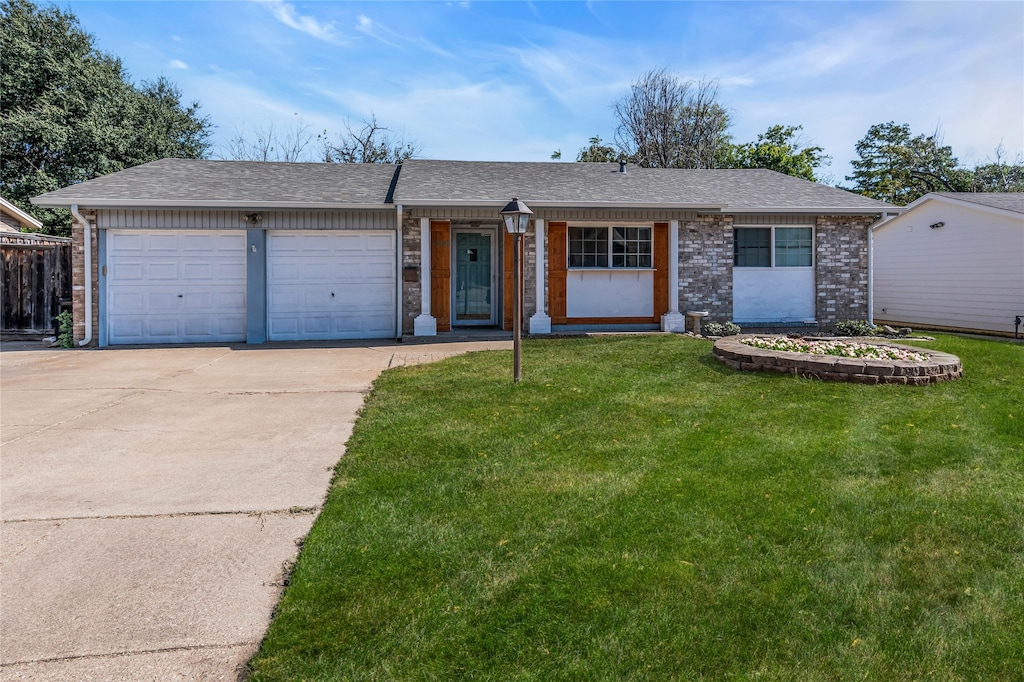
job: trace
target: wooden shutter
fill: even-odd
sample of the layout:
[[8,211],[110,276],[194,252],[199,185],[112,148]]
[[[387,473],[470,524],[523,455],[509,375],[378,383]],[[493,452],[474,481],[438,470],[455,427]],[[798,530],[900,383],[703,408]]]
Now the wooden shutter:
[[431,221],[430,225],[431,275],[431,314],[435,319],[438,332],[451,332],[450,298],[451,294],[450,283],[451,278],[450,221]]
[[548,254],[547,260],[548,274],[548,308],[552,324],[566,324],[567,254],[567,222],[548,222],[547,238]]
[[653,229],[653,264],[655,269],[653,281],[654,294],[654,315],[655,321],[660,321],[662,315],[669,311],[669,296],[670,270],[673,260],[678,260],[678,256],[669,253],[670,240],[669,236],[669,223],[655,223]]

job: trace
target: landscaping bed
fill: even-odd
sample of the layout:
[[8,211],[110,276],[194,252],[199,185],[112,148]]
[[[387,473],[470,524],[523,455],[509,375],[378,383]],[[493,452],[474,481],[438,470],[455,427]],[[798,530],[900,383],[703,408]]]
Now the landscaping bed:
[[783,336],[761,336],[741,335],[721,338],[714,342],[713,353],[718,361],[734,369],[748,371],[768,371],[834,381],[847,381],[866,384],[897,384],[923,385],[961,378],[963,371],[960,359],[954,355],[934,350],[888,343],[871,338],[851,339],[793,339]]

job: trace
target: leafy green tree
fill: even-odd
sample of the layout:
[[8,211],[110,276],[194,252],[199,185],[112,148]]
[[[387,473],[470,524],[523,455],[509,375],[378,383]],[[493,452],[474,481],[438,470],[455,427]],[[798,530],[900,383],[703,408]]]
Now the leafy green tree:
[[580,149],[576,159],[577,162],[614,162],[619,160],[620,154],[611,146],[603,144],[600,136],[594,136],[589,139],[589,146],[585,148]]
[[1024,164],[990,163],[976,166],[973,172],[972,185],[971,191],[982,192],[1024,192]]
[[730,168],[763,168],[812,181],[817,181],[815,174],[816,168],[830,161],[830,157],[826,156],[822,147],[816,146],[804,146],[796,137],[802,126],[773,125],[754,142],[728,146],[719,162],[719,167]]
[[1024,159],[1018,155],[1012,164],[1006,161],[1004,149],[1001,144],[995,149],[995,159],[975,167],[972,174],[972,191],[983,192],[1024,192]]
[[865,136],[855,146],[859,159],[850,162],[855,172],[845,178],[855,183],[851,189],[860,194],[899,205],[904,205],[931,191],[971,191],[973,178],[971,171],[960,166],[950,147],[942,144],[938,131],[929,136],[923,135],[912,137],[909,125],[890,122],[871,126]]
[[29,0],[1,0],[0,5],[0,42],[3,46],[0,76],[0,194],[42,221],[47,232],[68,235],[71,228],[67,210],[38,208],[28,201],[32,196],[155,159],[170,157],[199,158],[207,154],[212,126],[208,119],[199,115],[199,103],[183,104],[179,89],[164,78],[134,86],[119,59],[95,49],[93,37],[82,29],[73,13],[53,7],[40,8]]

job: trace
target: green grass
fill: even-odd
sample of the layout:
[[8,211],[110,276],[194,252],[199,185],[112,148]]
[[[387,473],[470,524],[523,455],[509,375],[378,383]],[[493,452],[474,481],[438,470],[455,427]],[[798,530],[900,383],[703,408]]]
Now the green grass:
[[1024,674],[1024,346],[944,336],[929,346],[961,356],[964,379],[925,387],[853,385],[730,370],[712,361],[709,342],[674,336],[531,341],[524,343],[524,382],[512,385],[510,352],[477,353],[430,365],[388,371],[377,381],[337,470],[328,501],[306,542],[265,642],[251,664],[253,680],[645,680],[1020,680]]

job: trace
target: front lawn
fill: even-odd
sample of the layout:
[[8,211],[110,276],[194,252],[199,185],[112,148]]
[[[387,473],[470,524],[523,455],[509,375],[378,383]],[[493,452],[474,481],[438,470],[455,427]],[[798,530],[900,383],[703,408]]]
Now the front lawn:
[[477,353],[435,364],[388,371],[377,381],[337,470],[326,506],[308,537],[268,635],[251,665],[253,680],[516,680],[864,680],[1020,680],[1024,669],[1024,345],[943,336],[929,346],[961,357],[964,379],[923,387],[829,383],[783,375],[735,372],[713,362],[710,342],[677,336],[620,336],[590,339],[526,341],[523,383],[512,385],[510,352]]

